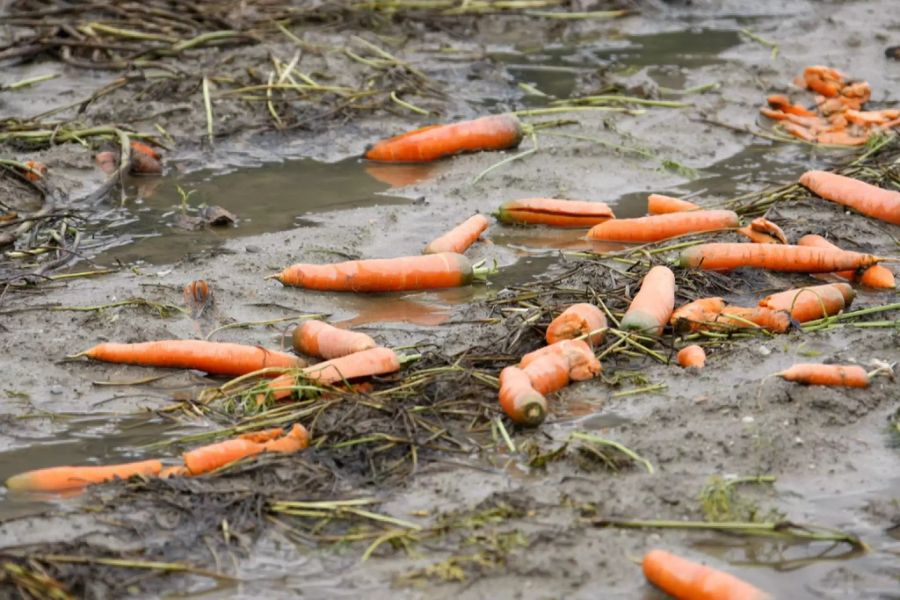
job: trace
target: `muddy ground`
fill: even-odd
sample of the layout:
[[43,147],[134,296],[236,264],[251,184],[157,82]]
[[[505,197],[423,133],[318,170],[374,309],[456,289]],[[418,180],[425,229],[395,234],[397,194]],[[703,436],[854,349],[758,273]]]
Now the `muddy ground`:
[[[182,438],[259,418],[219,403],[195,405],[200,390],[223,383],[200,376],[63,359],[97,342],[199,337],[278,347],[296,315],[321,314],[369,333],[385,345],[414,347],[425,357],[401,376],[378,381],[374,396],[347,395],[270,414],[310,426],[317,448],[193,481],[115,483],[69,499],[0,495],[0,596],[29,595],[13,564],[56,577],[74,596],[197,594],[203,597],[380,597],[657,598],[634,562],[650,547],[662,546],[737,574],[782,598],[899,598],[900,508],[897,437],[900,384],[884,376],[865,391],[799,387],[766,377],[799,360],[891,363],[900,359],[896,309],[867,317],[892,324],[709,341],[707,369],[691,373],[642,355],[608,354],[603,379],[572,385],[554,397],[550,419],[535,432],[509,427],[515,453],[497,432],[495,390],[472,374],[490,374],[540,343],[540,330],[555,309],[575,300],[602,298],[614,312],[624,308],[648,262],[614,263],[558,250],[592,250],[573,233],[496,226],[468,254],[500,266],[490,284],[433,293],[364,297],[289,290],[263,277],[292,262],[416,254],[428,240],[474,211],[489,212],[506,199],[541,195],[604,200],[621,216],[640,215],[647,192],[696,195],[708,207],[795,180],[804,169],[845,165],[863,153],[776,142],[715,124],[759,130],[758,108],[767,92],[791,90],[790,81],[807,64],[829,64],[872,84],[874,106],[900,105],[900,65],[883,54],[900,37],[900,15],[884,2],[638,3],[624,19],[560,21],[517,14],[397,19],[339,14],[289,27],[305,43],[351,45],[350,34],[368,36],[426,75],[433,94],[402,64],[375,74],[340,55],[304,50],[300,64],[308,73],[330,73],[329,84],[401,90],[400,97],[439,116],[414,115],[379,92],[369,106],[335,111],[339,98],[282,102],[283,130],[277,131],[265,104],[215,98],[213,146],[209,144],[198,79],[270,69],[269,54],[288,62],[298,46],[283,36],[241,46],[194,50],[178,59],[193,76],[147,92],[138,102],[128,86],[97,99],[78,117],[83,127],[113,123],[154,134],[166,145],[164,178],[129,180],[123,207],[117,190],[99,200],[89,197],[105,181],[92,159],[102,140],[35,148],[7,139],[2,156],[45,161],[62,206],[78,211],[85,234],[82,250],[48,274],[111,269],[111,273],[73,279],[10,279],[41,267],[6,255],[0,324],[4,374],[0,424],[0,477],[43,466],[172,457],[197,443]],[[355,159],[368,142],[418,124],[548,105],[519,82],[563,98],[619,89],[631,95],[689,102],[689,109],[650,107],[642,114],[583,112],[524,118],[531,121],[571,118],[579,122],[552,130],[651,151],[642,155],[575,138],[540,134],[540,151],[491,171],[475,184],[472,178],[510,153],[464,155],[412,173],[411,183],[391,188]],[[2,116],[22,119],[89,96],[121,72],[78,68],[51,53],[7,62],[3,85],[52,71],[61,77],[0,94]],[[898,230],[795,192],[768,209],[790,237],[824,232],[845,247],[896,257]],[[866,544],[662,528],[604,527],[611,520],[794,522],[840,531]],[[680,302],[710,292],[744,304],[776,289],[815,282],[811,277],[740,272],[710,277],[677,269]],[[179,200],[174,184],[199,188],[199,199],[237,212],[238,226],[226,233],[172,229]],[[216,308],[200,319],[143,304],[79,310],[137,298],[180,307],[182,285],[199,277],[211,282]],[[288,515],[278,501],[336,501],[358,498],[379,518],[320,507],[314,516]],[[41,198],[28,186],[4,175],[0,200],[19,211],[37,210]],[[900,150],[896,139],[865,162],[867,178],[892,166],[894,186]],[[654,472],[614,449],[568,438],[574,431],[613,440],[648,460]],[[187,564],[206,573],[168,573],[161,567],[97,563],[100,558]],[[458,360],[464,370],[429,376],[410,392],[398,388],[408,376]],[[897,291],[861,291],[853,308],[895,304]],[[719,89],[681,96],[660,93],[714,82]],[[773,476],[774,480],[727,487],[723,478]],[[665,360],[681,342],[669,336],[655,346]],[[709,490],[730,490],[730,502],[716,504]],[[742,33],[741,28],[777,45],[778,52]],[[286,320],[213,331],[224,324]],[[320,173],[307,158],[333,163]],[[153,375],[167,375],[156,382],[126,385]],[[7,42],[24,30],[6,25]],[[52,117],[70,124],[72,110]],[[164,439],[172,445],[141,448]]]

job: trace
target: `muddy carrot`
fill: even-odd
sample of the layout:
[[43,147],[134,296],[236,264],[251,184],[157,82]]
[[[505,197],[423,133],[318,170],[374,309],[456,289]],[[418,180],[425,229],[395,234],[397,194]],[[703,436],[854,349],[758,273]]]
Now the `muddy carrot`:
[[377,142],[366,150],[364,157],[369,160],[389,162],[427,162],[458,153],[489,150],[500,150],[514,148],[521,142],[523,135],[523,128],[517,117],[511,114],[502,114],[449,124],[428,126]]
[[529,353],[523,356],[518,365],[520,369],[525,369],[533,363],[548,355],[562,357],[565,361],[570,378],[577,381],[586,380],[591,378],[601,371],[601,366],[588,345],[584,340],[562,340]]
[[484,215],[476,214],[471,217],[450,231],[434,240],[425,247],[424,254],[434,254],[446,252],[457,253],[462,253],[471,246],[488,227],[490,223]]
[[670,323],[678,332],[691,331],[699,331],[704,327],[704,323],[708,323],[714,321],[724,308],[725,303],[722,297],[710,297],[696,300],[675,309],[670,319]]
[[197,448],[184,453],[182,457],[185,465],[190,475],[194,476],[210,472],[233,462],[265,452],[291,453],[307,447],[308,441],[308,433],[302,425],[295,424],[290,432],[282,438],[283,431],[280,427],[260,432],[245,434],[235,438]]
[[750,328],[760,328],[775,333],[785,333],[791,326],[790,315],[784,311],[775,311],[766,307],[742,307],[726,305],[721,312],[715,319],[712,327],[703,327],[703,329],[721,329],[730,330]]
[[694,344],[682,348],[677,354],[677,360],[680,366],[684,368],[703,368],[705,364],[706,353],[701,346]]
[[161,158],[158,152],[148,145],[138,141],[133,140],[129,143],[132,150],[133,151],[158,160]]
[[[580,303],[568,307],[550,323],[546,331],[546,340],[548,344],[553,344],[558,341],[575,338],[593,331],[607,327],[607,321],[603,312],[597,307],[588,303]],[[598,331],[588,338],[589,342],[593,344],[600,343],[604,337],[605,331]]]
[[790,312],[791,318],[801,323],[837,314],[852,303],[855,293],[849,284],[843,283],[836,283],[790,290],[771,295],[759,301],[759,305],[773,310]]
[[184,303],[191,311],[192,318],[199,318],[212,303],[213,299],[209,284],[204,280],[201,279],[190,282],[183,287],[183,293]]
[[640,289],[633,299],[621,322],[622,328],[628,330],[637,330],[656,335],[661,335],[663,329],[673,314],[675,294],[675,280],[673,272],[665,266],[654,266],[647,274],[642,281]]
[[816,116],[815,112],[798,105],[791,103],[790,99],[783,95],[778,95],[776,94],[767,96],[767,102],[772,108],[783,112],[800,116]]
[[708,243],[691,247],[682,251],[680,257],[680,266],[687,268],[699,268],[709,270],[729,270],[741,267],[752,267],[780,271],[810,273],[824,273],[869,267],[881,260],[875,256],[846,251],[804,246],[732,243]]
[[655,215],[696,210],[700,209],[699,206],[691,202],[659,194],[650,194],[648,197],[648,214]]
[[101,343],[77,355],[108,362],[158,367],[194,369],[212,374],[238,376],[269,367],[303,367],[306,363],[294,355],[255,346],[249,346],[230,343],[195,340],[162,340],[149,342],[128,344],[114,343]]
[[545,225],[563,228],[581,228],[593,226],[615,218],[613,212],[606,203],[548,198],[530,198],[504,202],[495,214],[500,222],[526,224]]
[[825,171],[808,171],[801,176],[800,183],[823,198],[851,208],[865,215],[882,220],[895,225],[900,225],[900,191],[894,191],[885,189],[848,177]]
[[31,170],[25,171],[24,176],[28,181],[35,182],[41,179],[48,171],[47,165],[41,162],[32,160],[28,160],[23,163]]
[[500,383],[499,400],[501,407],[514,423],[529,426],[535,426],[541,423],[546,418],[547,406],[544,396],[534,389],[527,373],[516,367],[511,366],[503,369],[500,374]]
[[613,219],[595,226],[589,231],[587,237],[594,240],[640,243],[659,241],[690,233],[698,233],[736,227],[740,224],[737,214],[732,211],[720,210],[697,210],[693,211],[671,213],[630,219]]
[[328,264],[307,264],[299,263],[286,268],[275,277],[283,284],[321,291],[382,292],[434,289],[463,286],[477,280],[483,280],[490,270],[474,267],[464,255],[452,253],[435,254],[384,259],[359,260]]
[[[854,271],[842,271],[833,274],[849,281],[854,281],[868,287],[879,289],[890,289],[896,287],[895,278],[891,270],[881,265],[875,265],[864,270],[861,275]],[[838,249],[841,249],[821,236],[809,234],[802,237],[798,240],[797,245]]]
[[92,484],[97,484],[110,481],[116,478],[125,479],[136,475],[155,476],[163,469],[160,460],[147,460],[138,462],[104,466],[63,466],[34,470],[12,476],[5,482],[8,489],[18,491],[57,492],[82,488]]
[[776,374],[785,380],[810,385],[816,385],[854,387],[868,387],[870,382],[867,372],[860,366],[854,365],[817,364],[802,363],[794,365],[788,369]]
[[376,347],[377,343],[369,335],[337,328],[320,320],[308,320],[295,328],[292,336],[293,348],[299,353],[328,359],[340,357]]
[[645,555],[642,562],[642,569],[647,580],[668,594],[679,600],[771,600],[771,596],[748,583],[726,573],[686,559],[659,549],[654,549]]

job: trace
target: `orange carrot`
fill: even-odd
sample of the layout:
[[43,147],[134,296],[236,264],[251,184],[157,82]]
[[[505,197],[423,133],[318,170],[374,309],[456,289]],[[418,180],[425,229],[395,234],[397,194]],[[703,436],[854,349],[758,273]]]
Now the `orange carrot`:
[[679,600],[771,600],[771,596],[748,583],[726,573],[686,559],[659,549],[654,549],[645,555],[642,562],[642,569],[647,580],[668,594]]
[[543,395],[555,392],[569,384],[571,379],[568,361],[564,355],[550,353],[543,355],[529,362],[522,370],[527,376],[534,390]]
[[701,346],[694,344],[682,348],[677,354],[677,360],[680,366],[684,368],[703,368],[705,364],[706,353]]
[[376,347],[377,343],[368,335],[361,333],[343,330],[319,320],[307,320],[294,329],[292,337],[293,347],[296,351],[304,354],[328,359],[340,357]]
[[563,340],[524,355],[517,366],[527,373],[535,389],[541,394],[545,394],[558,390],[568,384],[570,380],[580,381],[590,379],[601,371],[601,366],[586,342],[582,340]]
[[869,134],[858,136],[852,135],[845,131],[824,131],[816,134],[816,142],[821,144],[849,146],[858,146],[866,144],[869,138]]
[[762,328],[774,333],[784,333],[791,327],[790,315],[784,311],[775,311],[766,307],[755,307],[751,308],[726,305],[717,317],[712,327],[704,327],[704,329],[722,329],[729,330],[751,328]]
[[789,381],[810,385],[818,385],[852,387],[868,387],[870,382],[868,375],[863,367],[856,365],[845,365],[800,363],[793,366],[777,375]]
[[615,219],[593,226],[586,237],[593,240],[643,243],[659,241],[690,233],[698,233],[728,228],[737,227],[739,223],[738,215],[732,211],[722,210],[695,210],[697,211],[680,212],[627,219]]
[[512,223],[546,225],[563,228],[575,228],[590,227],[615,218],[610,208],[604,202],[596,202],[547,198],[530,198],[525,199],[509,201],[502,204],[495,215],[501,222]]
[[719,297],[713,297],[709,298],[704,298],[693,301],[674,310],[670,319],[670,324],[679,332],[689,331],[691,332],[698,331],[704,328],[704,323],[709,323],[715,320],[725,307],[725,303],[723,299]]
[[130,143],[131,150],[136,153],[142,154],[158,160],[161,158],[158,152],[148,145],[138,141],[132,140]]
[[18,491],[57,492],[75,489],[79,489],[91,484],[97,484],[110,481],[116,478],[126,479],[136,475],[149,476],[155,476],[163,469],[160,460],[147,460],[138,462],[104,466],[63,466],[34,470],[12,476],[5,482],[8,489]]
[[470,247],[488,227],[490,223],[484,215],[476,214],[471,217],[450,231],[434,240],[425,247],[424,254],[434,254],[446,252],[461,253]]
[[654,215],[688,211],[700,209],[699,206],[691,202],[659,194],[650,194],[648,197],[648,214]]
[[737,229],[737,232],[749,238],[753,243],[766,244],[777,244],[781,243],[774,237],[767,233],[755,230],[749,225]]
[[[548,344],[553,344],[558,341],[574,338],[605,327],[607,326],[607,321],[603,312],[597,307],[588,303],[578,303],[570,306],[551,322],[546,331],[546,340]],[[603,330],[591,335],[587,340],[593,344],[600,343],[606,334]]]
[[855,293],[849,284],[843,283],[836,283],[790,290],[771,295],[759,301],[759,306],[766,307],[772,310],[789,312],[792,318],[801,323],[837,314],[852,303]]
[[200,317],[203,313],[212,303],[212,294],[208,283],[201,279],[190,282],[183,287],[183,296],[185,305],[190,308],[192,316],[196,318]]
[[24,176],[28,181],[35,182],[41,179],[48,171],[47,165],[41,162],[32,160],[27,160],[24,164],[31,170],[25,171]]
[[637,330],[655,335],[661,335],[663,329],[673,314],[675,294],[675,280],[673,272],[669,268],[662,266],[654,266],[647,274],[642,281],[640,290],[634,297],[629,307],[621,321],[622,328],[628,330]]
[[736,231],[748,237],[755,243],[774,243],[787,244],[788,240],[782,229],[776,224],[764,218],[760,217],[755,219],[748,225]]
[[517,117],[511,114],[501,114],[444,125],[431,125],[378,142],[368,148],[363,156],[369,160],[391,162],[427,162],[458,153],[488,150],[502,150],[518,146],[523,136],[522,126]]
[[825,171],[808,171],[801,176],[800,183],[823,198],[851,208],[865,215],[882,220],[895,225],[900,225],[900,191],[891,191],[848,177]]
[[101,343],[77,355],[84,355],[95,360],[136,365],[172,368],[197,369],[212,374],[238,376],[269,367],[278,367],[287,368],[304,366],[305,362],[293,355],[256,346],[249,346],[229,343],[194,340],[162,340],[150,342],[128,344],[112,343]]
[[130,156],[131,162],[130,169],[133,174],[158,174],[162,172],[162,167],[159,154],[149,146],[140,142],[132,141],[131,146],[132,151]]
[[[895,287],[896,283],[892,271],[885,267],[880,265],[875,265],[863,271],[861,275],[854,271],[842,271],[833,274],[849,281],[858,282],[865,286],[878,289],[890,289]],[[839,249],[836,245],[832,244],[821,236],[809,234],[802,237],[797,241],[798,245],[805,246]]]
[[768,95],[767,100],[768,104],[773,108],[783,112],[800,116],[816,116],[816,113],[798,105],[792,103],[788,97],[775,94],[777,95]]
[[813,273],[821,273],[869,267],[881,260],[875,256],[846,251],[804,246],[730,243],[708,243],[691,247],[682,251],[680,257],[680,266],[687,268],[700,268],[708,270],[729,270],[741,267],[753,267],[779,271]]
[[535,426],[541,423],[546,418],[547,407],[545,398],[534,389],[527,373],[517,367],[509,366],[502,370],[499,378],[500,384],[499,400],[501,407],[514,423],[529,426]]
[[184,453],[182,457],[185,465],[190,475],[194,476],[210,472],[233,462],[265,452],[282,453],[292,453],[307,447],[308,443],[308,434],[305,428],[299,424],[295,424],[290,432],[282,437],[283,430],[278,428],[242,435],[236,438],[200,447]]
[[795,123],[785,122],[780,125],[783,129],[795,137],[799,138],[812,143],[816,143],[816,134],[807,127]]
[[873,111],[863,111],[847,109],[844,114],[849,122],[864,126],[873,125],[880,125],[900,117],[900,110],[895,110],[889,109]]
[[286,268],[275,277],[283,284],[322,291],[380,292],[432,289],[462,286],[485,277],[485,272],[475,268],[464,255],[452,253],[440,253],[430,255],[349,261],[329,264],[307,264],[299,263]]
[[839,95],[842,88],[844,87],[845,79],[843,74],[836,70],[825,66],[809,66],[804,71],[803,76],[806,87],[826,97],[833,97]]

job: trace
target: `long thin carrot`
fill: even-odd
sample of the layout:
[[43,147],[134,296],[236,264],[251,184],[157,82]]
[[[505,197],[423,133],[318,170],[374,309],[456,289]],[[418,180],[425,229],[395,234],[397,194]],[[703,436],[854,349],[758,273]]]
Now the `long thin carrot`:
[[871,255],[839,250],[803,246],[731,243],[709,243],[695,246],[682,250],[680,258],[680,266],[687,268],[700,268],[708,270],[729,270],[741,267],[752,267],[780,271],[814,273],[821,273],[869,267],[879,262],[879,258]]
[[501,222],[552,226],[563,228],[579,228],[590,227],[615,218],[614,214],[607,204],[600,202],[596,202],[547,198],[529,198],[524,199],[508,201],[501,205],[495,215]]
[[569,376],[572,380],[580,381],[590,379],[601,371],[601,366],[588,344],[583,340],[562,340],[529,353],[523,356],[518,365],[520,369],[525,369],[534,362],[548,355],[559,356],[565,359]]
[[370,160],[392,162],[427,162],[458,153],[488,150],[502,150],[518,146],[523,137],[523,128],[517,117],[511,114],[502,114],[449,124],[428,126],[377,142],[366,150],[364,157]]
[[670,323],[678,332],[691,331],[698,331],[704,328],[704,324],[715,320],[725,307],[725,303],[722,297],[710,297],[696,300],[675,309],[670,318]]
[[642,562],[642,569],[647,580],[657,587],[679,600],[771,600],[771,596],[748,583],[726,573],[686,559],[660,549],[654,549],[645,555]]
[[129,344],[113,343],[101,343],[79,354],[102,361],[147,366],[174,368],[196,369],[212,374],[238,376],[269,367],[301,367],[306,364],[302,359],[290,354],[258,347],[230,343],[195,340],[162,340],[158,341]]
[[545,337],[548,344],[553,344],[558,341],[575,338],[590,332],[597,331],[588,338],[590,343],[597,344],[603,340],[605,332],[596,330],[607,327],[607,321],[603,312],[597,307],[588,303],[579,303],[570,306],[554,319],[547,328]]
[[187,452],[183,453],[182,458],[189,474],[194,476],[210,472],[233,462],[265,452],[282,453],[292,453],[308,447],[308,432],[301,424],[294,424],[290,432],[282,436],[283,430],[278,428],[242,435],[240,437],[200,447]]
[[791,327],[790,315],[785,311],[777,311],[764,307],[757,306],[752,308],[726,305],[721,312],[714,320],[713,326],[704,326],[703,329],[718,329],[731,330],[753,328],[760,328],[775,333],[784,333]]
[[446,252],[462,253],[471,246],[488,227],[491,222],[483,215],[477,214],[470,217],[465,221],[448,232],[429,243],[424,249],[423,254],[434,254]]
[[97,484],[110,481],[116,478],[126,479],[136,475],[153,476],[159,474],[163,467],[159,460],[146,460],[138,462],[104,466],[64,466],[47,468],[30,471],[15,475],[6,480],[7,489],[18,491],[57,492],[82,488],[92,484]]
[[699,206],[691,202],[659,194],[650,194],[648,197],[648,214],[655,215],[696,210],[700,209]]
[[500,383],[499,400],[501,407],[514,423],[529,426],[535,426],[541,423],[545,418],[547,410],[546,398],[534,389],[527,373],[516,367],[510,366],[502,369],[499,379]]
[[857,365],[845,365],[800,363],[794,365],[788,369],[776,374],[784,379],[789,381],[811,385],[839,386],[848,387],[868,387],[870,383],[869,377],[865,369]]
[[704,368],[706,356],[704,349],[698,345],[694,344],[682,348],[677,354],[677,360],[680,366],[684,368]]
[[377,343],[369,335],[337,328],[320,320],[307,320],[294,329],[292,336],[293,347],[296,351],[304,354],[328,359],[335,358],[377,347]]
[[836,314],[851,304],[855,296],[855,292],[848,283],[835,283],[789,290],[775,294],[770,295],[759,301],[759,306],[766,307],[772,310],[789,312],[792,319],[801,323]]
[[656,335],[660,335],[673,314],[675,295],[675,280],[673,272],[665,266],[654,266],[647,274],[642,281],[640,289],[633,299],[621,322],[622,329],[630,330],[637,330]]
[[698,233],[736,227],[739,225],[739,217],[733,211],[719,210],[698,210],[672,213],[629,219],[613,219],[592,227],[586,236],[590,239],[603,241],[636,242],[642,243],[659,241],[690,233]]
[[[865,286],[877,289],[890,289],[896,286],[895,278],[891,270],[881,265],[876,265],[866,269],[860,274],[853,270],[837,272],[834,275],[850,281],[858,282]],[[840,250],[841,249],[824,238],[825,237],[810,234],[802,237],[798,240],[797,244],[803,246],[820,247]]]
[[900,225],[900,191],[894,191],[885,189],[848,177],[825,171],[809,171],[800,176],[800,183],[824,199],[849,207],[865,215],[896,225]]

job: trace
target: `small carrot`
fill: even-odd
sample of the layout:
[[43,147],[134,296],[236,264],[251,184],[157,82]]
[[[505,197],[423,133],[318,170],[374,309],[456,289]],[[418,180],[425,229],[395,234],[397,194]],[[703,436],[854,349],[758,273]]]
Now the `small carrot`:
[[341,329],[319,320],[307,320],[295,328],[292,336],[293,348],[299,353],[328,359],[335,358],[374,348],[378,345],[371,337],[365,334]]
[[688,211],[701,209],[699,206],[691,202],[659,194],[650,194],[648,197],[648,214],[654,215]]
[[159,474],[163,467],[159,460],[146,460],[138,462],[104,466],[64,466],[47,468],[30,471],[15,475],[6,480],[6,485],[8,489],[16,491],[57,492],[82,488],[88,485],[103,483],[117,478],[122,479],[127,479],[135,475],[152,476]]
[[900,192],[888,190],[851,178],[825,171],[808,171],[800,177],[800,183],[824,199],[849,207],[865,215],[882,220],[895,225],[900,225]]
[[752,267],[780,271],[810,273],[824,273],[869,267],[881,260],[875,256],[840,250],[804,246],[731,243],[708,243],[691,247],[682,251],[680,257],[680,266],[687,268],[700,268],[708,270],[729,270],[741,267]]
[[377,142],[366,150],[364,157],[370,160],[388,162],[427,162],[458,153],[491,150],[500,150],[518,147],[523,137],[523,128],[517,117],[511,114],[502,114],[449,124],[428,126]]
[[776,224],[762,217],[758,217],[748,225],[737,230],[751,239],[754,243],[773,243],[788,244],[788,240],[782,229]]
[[282,436],[284,430],[277,428],[242,435],[236,438],[200,447],[183,453],[182,458],[190,476],[195,476],[213,471],[233,462],[265,452],[280,453],[292,453],[308,447],[308,433],[302,425],[294,424],[291,431]]
[[424,250],[424,254],[434,254],[446,252],[457,253],[462,253],[471,246],[488,227],[490,223],[484,215],[476,214],[471,217],[450,231],[429,243]]
[[705,323],[709,323],[715,320],[725,307],[725,303],[722,297],[710,297],[696,300],[675,309],[670,319],[670,323],[676,331],[682,332],[687,331],[694,332],[703,329]]
[[845,365],[801,363],[794,365],[788,369],[776,374],[785,380],[810,385],[816,385],[854,387],[868,387],[870,383],[868,373],[859,365]]
[[767,102],[772,108],[783,112],[800,116],[816,116],[816,113],[805,108],[799,105],[793,104],[787,96],[775,94],[767,96]]
[[510,366],[502,369],[499,379],[500,383],[499,400],[501,407],[514,423],[529,426],[539,425],[546,418],[547,406],[544,396],[534,389],[527,373],[516,367]]
[[705,352],[701,346],[694,344],[682,348],[677,354],[677,360],[680,366],[684,368],[704,368],[706,356]]
[[133,151],[158,160],[161,158],[160,154],[150,146],[139,141],[133,140],[130,143],[131,150]]
[[671,213],[630,219],[614,219],[594,226],[588,233],[587,237],[594,240],[643,243],[659,241],[690,233],[698,233],[736,227],[739,223],[738,215],[732,211],[722,210],[697,210],[693,211]]
[[190,282],[183,287],[183,292],[184,304],[190,308],[192,316],[196,318],[202,315],[205,310],[212,304],[213,300],[211,291],[208,283],[201,279]]
[[[607,321],[603,312],[597,307],[588,303],[578,303],[568,307],[550,323],[546,331],[546,340],[548,344],[553,344],[558,341],[574,338],[607,327]],[[591,344],[598,344],[603,340],[605,332],[601,330],[591,335],[588,339]]]
[[835,69],[823,66],[811,66],[804,70],[803,77],[806,87],[826,97],[831,97],[838,96],[845,84],[845,79],[844,75]]
[[[857,282],[865,286],[878,289],[890,289],[896,287],[895,278],[891,270],[881,265],[875,265],[864,270],[861,275],[852,270],[834,273],[834,275],[850,281]],[[821,236],[809,234],[802,237],[797,241],[798,245],[805,246],[819,247],[837,249],[841,249]]]
[[613,212],[606,203],[548,198],[529,198],[517,200],[508,201],[501,205],[495,215],[501,222],[552,226],[563,228],[580,228],[593,226],[615,218]]
[[679,600],[771,600],[771,596],[748,583],[729,574],[686,559],[660,549],[655,549],[645,554],[642,563],[642,570],[648,581],[668,594]]
[[47,165],[41,162],[32,160],[28,160],[23,163],[31,170],[25,171],[24,177],[29,181],[34,182],[39,180],[48,173],[48,169]]
[[726,305],[716,319],[713,327],[703,327],[706,328],[732,330],[750,328],[760,328],[775,333],[784,333],[791,327],[790,315],[784,311],[776,311],[766,307],[755,307],[751,308]]
[[660,335],[673,314],[675,294],[675,280],[673,272],[669,268],[662,266],[654,266],[643,279],[639,292],[634,297],[629,307],[621,321],[622,328],[628,330],[637,330],[656,335]]
[[830,284],[794,289],[770,295],[759,301],[759,306],[778,311],[785,311],[791,314],[791,318],[801,323],[837,314],[852,303],[855,293],[849,284],[843,283]]

